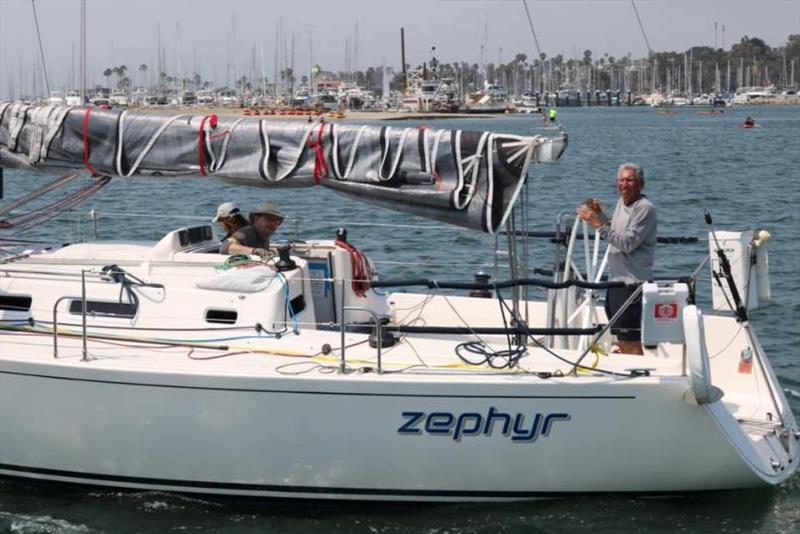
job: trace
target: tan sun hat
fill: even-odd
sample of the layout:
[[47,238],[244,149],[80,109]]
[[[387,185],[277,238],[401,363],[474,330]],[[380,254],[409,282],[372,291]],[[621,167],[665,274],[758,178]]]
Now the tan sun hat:
[[211,221],[215,223],[223,218],[227,218],[240,212],[238,205],[232,202],[226,202],[219,205],[217,209],[216,215]]
[[249,212],[250,217],[263,214],[266,215],[270,215],[282,219],[286,218],[277,205],[271,202],[265,202]]

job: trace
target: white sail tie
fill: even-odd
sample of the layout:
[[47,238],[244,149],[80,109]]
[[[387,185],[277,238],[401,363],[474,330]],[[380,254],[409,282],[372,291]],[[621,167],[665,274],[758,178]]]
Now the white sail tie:
[[349,152],[347,165],[344,173],[340,172],[338,153],[339,155],[339,142],[338,138],[339,134],[335,124],[331,124],[331,128],[333,139],[333,164],[334,172],[337,178],[346,180],[349,176],[352,170],[359,145],[362,137],[368,126],[362,126],[357,132]]
[[124,120],[128,110],[122,112],[118,122],[118,147],[115,162],[115,168],[117,176],[126,177],[130,177],[136,172],[144,159],[153,147],[158,139],[170,124],[171,124],[185,115],[176,115],[170,118],[160,126],[158,130],[152,135],[143,149],[140,153],[127,173],[123,173],[122,166],[122,155],[124,151]]
[[298,146],[291,165],[282,173],[280,173],[280,163],[277,164],[279,173],[276,177],[270,174],[268,163],[271,155],[271,150],[268,131],[264,120],[260,120],[259,125],[260,131],[265,144],[265,154],[262,163],[262,174],[267,180],[275,182],[283,180],[285,178],[295,170],[306,148],[308,139],[312,133],[314,126],[313,124],[307,128]]

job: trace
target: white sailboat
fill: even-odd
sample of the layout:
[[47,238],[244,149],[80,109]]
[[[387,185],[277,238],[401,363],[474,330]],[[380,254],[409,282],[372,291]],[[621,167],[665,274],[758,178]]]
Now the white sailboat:
[[[734,249],[728,283],[714,289],[718,309],[734,287],[747,288],[735,314],[698,308],[690,302],[694,284],[676,280],[643,285],[645,355],[602,355],[610,346],[608,319],[594,297],[604,287],[601,243],[575,223],[560,249],[566,269],[544,280],[519,274],[505,281],[377,280],[370,261],[340,233],[336,240],[285,243],[268,262],[253,255],[237,267],[218,251],[219,243],[210,224],[173,229],[156,242],[91,242],[49,247],[35,245],[0,264],[0,475],[119,487],[231,495],[378,500],[508,500],[591,492],[673,492],[777,485],[793,474],[800,460],[799,429],[745,311],[768,296],[765,237],[761,235],[719,233],[720,249]],[[2,105],[0,112],[0,161],[25,167],[90,167],[100,174],[128,176],[168,172],[202,174],[256,186],[318,185],[381,205],[488,232],[508,231],[512,259],[520,219],[518,200],[530,164],[556,161],[567,139],[427,129],[285,123],[221,118],[212,125],[198,116],[161,117],[130,112]],[[551,289],[547,301],[527,300],[521,288],[533,285]],[[113,139],[113,145],[96,143],[84,159],[86,139]],[[447,294],[446,289],[473,289],[471,297]],[[136,136],[125,136],[129,125],[137,124]],[[214,136],[216,128],[236,135]]]

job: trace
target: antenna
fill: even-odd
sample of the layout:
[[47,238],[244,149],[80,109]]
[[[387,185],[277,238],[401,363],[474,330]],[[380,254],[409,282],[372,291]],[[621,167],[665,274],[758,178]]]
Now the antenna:
[[648,55],[652,57],[652,50],[649,44],[648,38],[647,38],[644,27],[639,14],[634,0],[631,0],[631,4],[634,10],[638,23],[646,44],[648,51]]
[[47,96],[50,97],[50,91],[49,82],[44,55],[42,41],[39,27],[37,14],[34,0],[31,0],[31,2],[33,13],[37,36],[40,53],[41,57],[44,80],[47,91]]
[[86,26],[85,22],[86,18],[86,5],[85,0],[81,0],[81,21],[80,44],[80,89],[81,105],[86,104]]
[[523,0],[523,3],[526,13],[530,29],[534,40],[538,55],[537,58],[541,58],[541,51],[538,40],[536,36],[530,12],[526,0]]

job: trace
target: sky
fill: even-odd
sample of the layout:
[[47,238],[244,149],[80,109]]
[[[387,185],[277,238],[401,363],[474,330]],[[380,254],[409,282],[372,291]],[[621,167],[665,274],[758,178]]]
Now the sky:
[[[406,62],[416,66],[431,58],[431,47],[436,47],[436,57],[443,62],[462,60],[480,64],[483,44],[487,62],[508,61],[517,53],[537,55],[522,0],[403,0],[318,1],[194,0],[87,0],[88,79],[91,84],[103,82],[102,70],[124,63],[139,78],[138,65],[149,64],[151,72],[156,70],[159,30],[168,70],[188,76],[196,72],[223,85],[238,72],[245,72],[253,63],[272,80],[276,62],[276,25],[280,23],[286,44],[285,63],[291,63],[291,41],[294,34],[294,66],[298,76],[308,72],[313,62],[330,71],[344,70],[347,62],[359,70],[383,64],[400,70],[400,27],[405,28]],[[744,35],[761,37],[772,47],[784,44],[789,34],[800,33],[800,0],[635,0],[652,50],[683,50],[696,45],[723,46],[727,49]],[[579,57],[586,48],[596,55],[646,57],[647,49],[630,0],[527,0],[540,49],[549,56]],[[0,0],[0,99],[20,92],[21,86],[29,92],[39,50],[31,0]],[[79,61],[80,0],[34,0],[51,88],[66,88]]]

